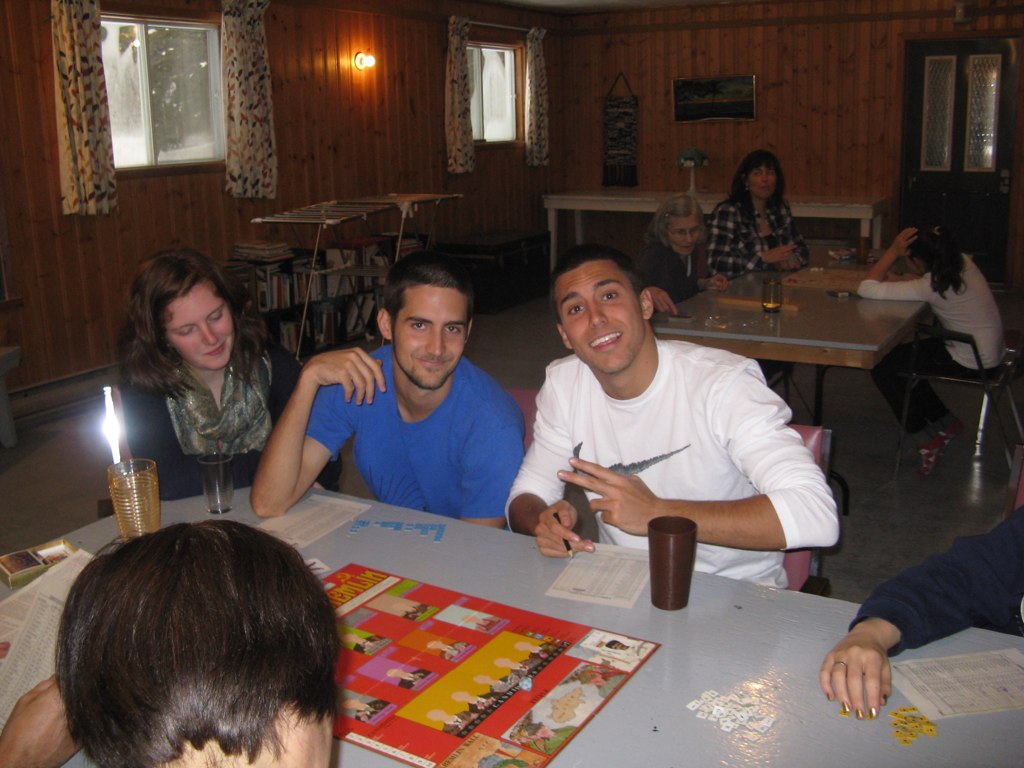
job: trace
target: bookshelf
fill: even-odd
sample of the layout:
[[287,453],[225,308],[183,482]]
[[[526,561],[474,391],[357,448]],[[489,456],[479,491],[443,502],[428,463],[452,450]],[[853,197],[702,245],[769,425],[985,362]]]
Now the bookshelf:
[[[379,235],[338,241],[335,247],[319,250],[314,266],[312,251],[280,244],[239,244],[227,266],[249,290],[256,308],[266,319],[270,337],[298,357],[375,335],[376,331],[376,313],[394,245],[391,236]],[[409,236],[405,235],[403,251],[409,250]]]

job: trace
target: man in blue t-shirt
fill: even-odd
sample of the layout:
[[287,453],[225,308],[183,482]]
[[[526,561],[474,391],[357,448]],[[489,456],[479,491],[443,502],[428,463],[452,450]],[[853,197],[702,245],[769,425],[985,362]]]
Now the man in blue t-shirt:
[[399,260],[389,271],[377,320],[382,336],[392,344],[370,354],[358,348],[336,350],[313,357],[303,368],[297,385],[267,443],[251,491],[252,508],[261,516],[281,515],[311,487],[319,472],[351,436],[355,436],[355,461],[365,481],[380,501],[495,527],[504,527],[504,503],[523,456],[523,418],[516,403],[493,379],[462,357],[472,324],[473,294],[469,274],[455,258],[423,251]]

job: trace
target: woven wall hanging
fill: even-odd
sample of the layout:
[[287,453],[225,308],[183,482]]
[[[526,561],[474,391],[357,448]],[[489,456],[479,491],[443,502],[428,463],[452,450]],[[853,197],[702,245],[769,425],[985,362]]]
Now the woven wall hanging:
[[[615,186],[634,187],[638,184],[637,161],[638,127],[638,99],[634,94],[624,74],[620,72],[605,97],[603,120],[604,147],[603,186]],[[621,79],[629,96],[619,96],[614,93]]]

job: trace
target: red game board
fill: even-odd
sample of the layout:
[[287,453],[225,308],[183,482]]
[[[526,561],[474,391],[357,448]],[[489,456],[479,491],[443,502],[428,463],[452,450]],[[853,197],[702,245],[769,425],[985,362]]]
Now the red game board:
[[546,765],[659,646],[651,642],[513,608],[351,563],[323,580],[338,618],[343,647],[337,668],[338,712],[334,735],[413,765],[455,768]]

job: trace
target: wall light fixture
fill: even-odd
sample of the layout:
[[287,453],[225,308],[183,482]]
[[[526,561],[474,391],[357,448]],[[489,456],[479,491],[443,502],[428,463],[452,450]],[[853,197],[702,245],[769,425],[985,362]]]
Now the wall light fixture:
[[368,68],[372,68],[376,62],[375,57],[371,54],[360,51],[355,54],[353,61],[354,66],[356,69],[361,71]]

